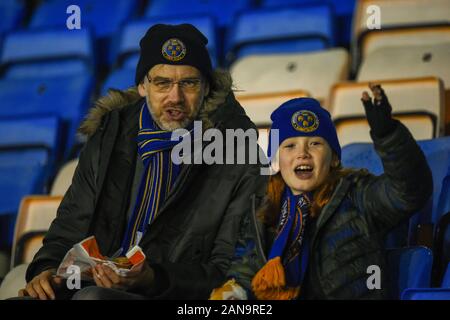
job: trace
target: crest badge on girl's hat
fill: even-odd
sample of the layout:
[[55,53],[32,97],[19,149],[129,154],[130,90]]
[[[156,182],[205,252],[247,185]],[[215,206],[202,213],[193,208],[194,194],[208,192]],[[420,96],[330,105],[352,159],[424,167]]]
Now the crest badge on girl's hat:
[[291,119],[291,123],[294,129],[301,132],[311,132],[316,131],[319,125],[319,119],[315,113],[311,111],[307,110],[301,110],[294,113]]
[[162,47],[162,54],[167,60],[172,61],[179,61],[183,59],[185,57],[186,53],[186,47],[182,41],[176,38],[171,38],[164,43]]

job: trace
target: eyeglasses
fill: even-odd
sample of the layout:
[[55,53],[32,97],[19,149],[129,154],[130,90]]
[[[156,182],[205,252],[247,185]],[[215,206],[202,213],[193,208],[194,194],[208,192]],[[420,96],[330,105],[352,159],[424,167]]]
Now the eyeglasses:
[[189,78],[178,80],[180,81],[175,81],[168,79],[161,78],[151,79],[147,73],[147,79],[154,87],[157,92],[166,93],[170,91],[176,83],[180,87],[182,91],[187,92],[197,92],[199,89],[203,79],[197,78]]

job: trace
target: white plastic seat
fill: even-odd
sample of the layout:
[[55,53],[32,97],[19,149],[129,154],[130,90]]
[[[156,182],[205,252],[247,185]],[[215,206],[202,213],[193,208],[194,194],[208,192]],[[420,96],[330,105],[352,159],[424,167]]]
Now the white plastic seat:
[[271,113],[279,106],[283,103],[291,99],[295,98],[304,97],[308,97],[309,95],[307,92],[299,90],[295,91],[282,92],[274,94],[259,94],[244,96],[238,96],[236,97],[239,102],[245,110],[248,117],[259,127],[265,127],[270,126],[271,122],[270,117]]
[[[338,137],[341,147],[351,143],[364,142],[372,142],[369,132],[370,128],[365,117],[358,117],[356,118],[346,118],[336,122],[335,124]],[[415,139],[416,140],[432,139],[434,136],[434,128],[433,117],[427,114],[404,114],[400,115],[394,115],[394,117],[402,122],[409,130]]]
[[359,0],[356,4],[353,25],[353,39],[356,40],[361,33],[367,30],[367,21],[373,14],[372,10],[368,10],[370,6],[378,6],[381,16],[381,28],[384,29],[391,27],[412,26],[441,23],[444,24],[450,22],[450,0],[399,0],[395,1],[389,0]]
[[[35,195],[24,197],[21,202],[16,222],[13,243],[11,265],[12,267],[21,261],[15,261],[18,242],[27,233],[47,231],[49,228],[51,223],[56,216],[58,208],[61,202],[63,196],[44,196]],[[21,248],[23,258],[25,255],[28,259],[32,259],[36,250],[34,249],[30,250],[30,246],[34,248],[36,247],[40,247],[39,242],[39,236],[31,242],[27,240],[26,247]]]
[[[393,113],[423,114],[427,113],[436,118],[436,124],[434,132],[434,136],[442,136],[444,129],[445,95],[442,81],[434,77],[425,77],[423,78],[392,80],[372,81],[375,83],[380,83],[385,91],[393,108]],[[338,121],[344,118],[352,118],[365,116],[364,108],[361,102],[362,91],[371,91],[368,87],[369,82],[358,82],[356,83],[344,83],[336,84],[333,88],[330,97],[330,108],[333,120]],[[429,136],[428,129],[424,128],[423,135],[417,136]]]
[[253,55],[241,58],[232,65],[231,72],[233,78],[234,84],[238,90],[235,95],[241,96],[265,93],[272,93],[295,90],[303,90],[308,92],[316,99],[323,100],[327,98],[329,90],[334,83],[346,80],[348,75],[349,61],[349,56],[346,50],[341,48],[337,48],[328,50],[309,53],[293,54]]
[[419,77],[432,76],[441,78],[446,89],[450,89],[450,42],[448,43],[431,45],[415,46],[393,47],[384,47],[376,50],[367,55],[359,69],[357,80],[362,81],[394,79],[401,79]]
[[17,297],[18,295],[18,291],[26,286],[25,276],[28,264],[21,264],[16,267],[9,272],[1,284],[0,289],[0,300]]
[[450,43],[450,26],[429,26],[429,27],[383,30],[367,33],[360,44],[361,48],[361,61],[369,54],[381,48],[390,47],[419,46],[426,46]]
[[78,159],[74,159],[66,163],[59,171],[53,183],[51,190],[50,195],[54,196],[59,195],[64,195],[72,183],[72,179],[76,168],[78,164]]

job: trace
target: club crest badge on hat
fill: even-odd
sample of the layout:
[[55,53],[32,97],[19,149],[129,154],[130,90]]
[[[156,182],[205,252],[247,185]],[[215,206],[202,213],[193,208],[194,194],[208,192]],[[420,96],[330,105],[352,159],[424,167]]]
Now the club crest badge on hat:
[[185,57],[186,53],[186,47],[182,41],[176,38],[171,38],[164,43],[162,47],[162,54],[167,60],[172,61],[179,61],[183,59]]
[[294,113],[291,119],[291,123],[294,129],[301,132],[306,132],[306,133],[315,131],[318,128],[319,124],[319,119],[316,114],[310,111],[306,110],[302,110]]

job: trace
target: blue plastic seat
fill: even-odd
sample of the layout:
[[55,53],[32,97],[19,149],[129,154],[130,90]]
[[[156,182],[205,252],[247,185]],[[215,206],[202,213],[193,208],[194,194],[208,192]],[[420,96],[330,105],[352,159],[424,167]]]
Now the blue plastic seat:
[[27,117],[16,119],[0,119],[0,148],[8,147],[15,148],[15,147],[24,148],[32,146],[37,147],[39,146],[47,150],[53,163],[55,161],[60,147],[61,129],[61,123],[59,117],[55,116],[44,116],[42,117]]
[[403,248],[388,249],[386,253],[390,279],[392,296],[397,299],[400,299],[403,291],[408,288],[430,288],[431,271],[433,260],[433,255],[431,250],[425,247],[407,247]]
[[450,289],[450,261],[447,265],[447,268],[444,274],[441,285],[441,288],[446,288]]
[[11,246],[16,214],[22,197],[28,194],[39,194],[44,192],[44,185],[49,173],[48,160],[48,151],[44,148],[19,149],[15,150],[12,149],[6,150],[0,148],[0,192],[2,195],[0,198],[0,247]]
[[0,63],[4,71],[3,77],[14,78],[38,78],[58,76],[69,76],[89,73],[93,74],[94,64],[94,53],[92,36],[89,29],[71,30],[39,29],[14,32],[8,34],[5,39],[1,56]]
[[[416,241],[415,237],[418,224],[437,224],[441,214],[438,209],[438,202],[450,162],[450,137],[442,137],[429,140],[417,141],[425,155],[432,172],[433,178],[433,196],[428,205],[424,207],[421,211],[410,219],[409,228],[409,232],[399,227],[402,233],[407,232],[409,235],[408,243],[412,244]],[[378,175],[383,173],[383,169],[382,164],[371,143],[355,143],[343,147],[342,154],[342,162],[344,167],[362,168],[366,168],[373,174]],[[394,241],[388,241],[387,247],[403,245],[405,243],[397,243]],[[399,239],[398,233],[394,238],[393,238]],[[405,237],[403,233],[400,238]]]
[[252,0],[236,0],[225,2],[221,0],[186,0],[178,2],[174,2],[165,0],[154,0],[150,1],[145,14],[145,17],[156,17],[160,16],[175,17],[181,17],[186,18],[193,15],[213,15],[219,27],[229,26],[231,24],[236,13],[240,11],[251,7]]
[[118,89],[122,90],[126,89],[135,85],[134,83],[135,73],[135,68],[121,68],[123,69],[118,69],[112,72],[107,78],[105,82],[102,87],[101,95],[105,95],[109,89]]
[[110,65],[113,61],[112,49],[114,45],[111,41],[114,35],[119,31],[123,24],[131,18],[138,7],[138,0],[79,0],[75,1],[69,0],[48,0],[40,4],[36,9],[31,19],[30,24],[30,28],[45,27],[52,27],[67,30],[66,22],[70,15],[65,12],[70,5],[78,5],[81,13],[81,29],[91,28],[97,43],[98,62],[102,65]]
[[349,45],[351,36],[351,30],[353,14],[356,2],[356,0],[263,0],[261,4],[264,7],[272,7],[290,5],[313,4],[330,4],[333,8],[333,10],[336,16],[335,26],[338,45]]
[[403,292],[401,299],[404,300],[450,300],[450,289],[440,288],[430,288],[426,289],[408,289]]
[[16,0],[2,0],[0,3],[0,33],[8,31],[18,27],[20,24],[25,14],[25,8],[24,1]]
[[190,23],[199,29],[208,39],[208,43],[207,47],[212,60],[213,66],[217,66],[217,51],[216,28],[213,19],[209,16],[203,16],[199,17],[190,17],[185,19],[179,18],[167,18],[163,17],[141,20],[132,22],[124,26],[120,36],[118,52],[116,60],[118,60],[121,67],[136,68],[139,55],[139,45],[140,39],[144,36],[146,32],[152,25],[160,23],[169,24],[173,24]]
[[238,16],[231,31],[228,49],[229,53],[228,58],[239,58],[251,54],[256,54],[302,52],[321,50],[334,45],[333,19],[332,8],[328,5],[318,5],[316,6],[305,6],[285,7],[270,9],[264,9],[244,12]]
[[62,119],[65,130],[63,136],[67,136],[66,143],[66,154],[75,142],[75,136],[76,130],[87,110],[91,93],[93,89],[93,78],[87,74],[82,76],[60,77],[33,80],[29,79],[4,79],[0,80],[0,101],[2,101],[0,108],[0,117],[15,117],[28,118],[34,116],[54,115]]

